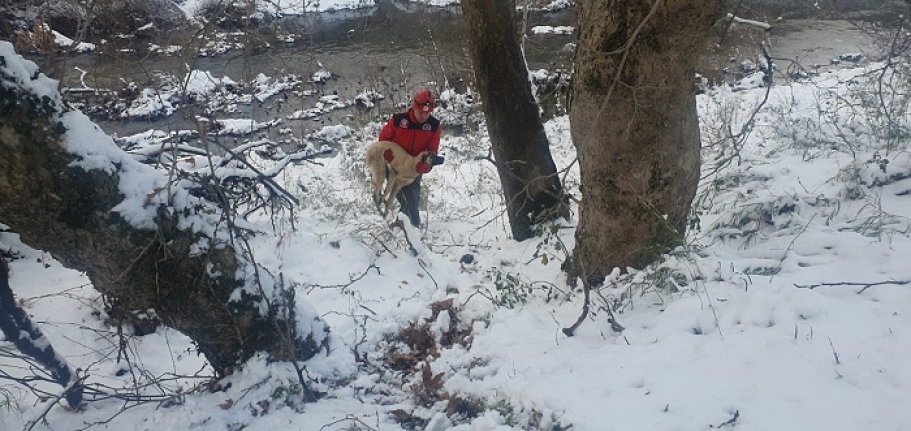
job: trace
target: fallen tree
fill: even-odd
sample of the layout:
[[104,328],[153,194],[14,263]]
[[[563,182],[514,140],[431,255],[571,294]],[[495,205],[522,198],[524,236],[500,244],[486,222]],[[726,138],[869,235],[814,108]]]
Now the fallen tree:
[[149,165],[123,151],[83,114],[66,106],[58,91],[56,82],[41,74],[35,64],[20,57],[8,42],[0,42],[0,221],[21,236],[22,242],[52,254],[62,265],[85,272],[95,287],[125,311],[152,312],[165,324],[189,336],[220,376],[260,351],[282,360],[306,360],[318,353],[327,339],[328,329],[310,308],[299,303],[280,277],[257,266],[243,240],[252,233],[238,226],[237,201],[250,197],[231,194],[240,186],[262,191],[267,198],[288,201],[288,196],[264,174],[232,167],[233,176],[219,174],[219,169],[240,161],[235,157],[218,165],[210,159],[208,172],[183,173],[171,165]]

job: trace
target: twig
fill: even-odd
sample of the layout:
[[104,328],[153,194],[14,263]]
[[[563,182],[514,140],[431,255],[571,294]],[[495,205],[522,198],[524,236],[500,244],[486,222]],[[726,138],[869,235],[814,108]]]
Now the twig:
[[58,394],[51,400],[46,403],[42,410],[37,416],[32,419],[28,420],[23,428],[23,431],[31,431],[39,422],[43,422],[50,411],[60,400],[67,396],[71,388],[68,387]]
[[396,253],[391,250],[385,243],[384,241],[383,241],[373,233],[369,234],[388,252],[395,258],[397,258],[398,257]]
[[720,39],[720,43],[724,41],[728,33],[731,28],[734,21],[733,18],[738,11],[739,11],[742,4],[744,0],[738,0],[737,4],[734,7],[732,13],[728,13],[726,17],[729,21],[725,26]]
[[828,338],[828,339],[830,346],[832,349],[833,354],[836,364],[840,364],[840,361],[839,356],[837,352],[834,347],[834,345],[832,342],[831,338]]
[[865,282],[828,282],[804,285],[795,284],[795,287],[799,288],[814,289],[818,287],[847,286],[863,286],[863,288],[855,293],[860,294],[872,286],[885,285],[906,285],[911,283],[911,280],[895,280],[893,281]]
[[897,52],[896,47],[900,36],[903,32],[903,28],[906,18],[906,14],[902,14],[897,28],[891,42],[888,57],[886,61],[886,65],[883,69],[877,81],[878,85],[877,94],[883,114],[891,127],[900,126],[893,118],[889,104],[885,101],[884,96],[883,82],[890,65],[894,65],[895,57],[898,57],[900,53]]
[[705,174],[701,175],[700,180],[704,180],[716,174],[735,160],[740,160],[740,151],[751,133],[755,124],[757,116],[768,101],[774,76],[774,66],[773,61],[765,45],[761,44],[762,53],[766,61],[767,68],[764,70],[766,83],[765,92],[762,100],[752,109],[748,118],[741,126],[739,131],[734,133],[729,123],[727,126],[727,136],[718,139],[717,141],[707,145],[710,148],[719,145],[726,141],[730,141],[732,150],[731,154],[725,155],[723,147],[720,154],[712,161],[712,165]]
[[614,308],[610,300],[602,294],[600,289],[595,291],[604,303],[605,307],[600,308],[608,313],[608,322],[611,326],[612,331],[616,333],[621,333],[626,329],[623,325],[618,322],[613,311]]
[[[590,298],[591,286],[588,278],[588,274],[583,261],[582,263],[580,258],[581,277],[583,285],[584,299],[582,311],[580,315],[574,324],[567,328],[563,328],[562,331],[566,336],[570,337],[574,336],[574,332],[579,327],[590,312]],[[610,306],[608,305],[607,309],[609,310]]]
[[411,254],[414,256],[418,256],[418,251],[410,239],[407,231],[401,219],[397,219],[389,225],[392,227],[397,227],[401,229],[404,235],[404,237],[410,249]]
[[425,263],[423,259],[419,258],[417,260],[420,266],[432,281],[437,289],[439,289],[439,285],[438,283],[427,268],[427,264]]
[[428,271],[426,262],[420,257],[420,253],[409,238],[407,229],[401,219],[397,219],[389,226],[396,227],[401,229],[404,235],[406,241],[410,249],[411,254],[417,258],[419,265],[432,281],[437,289],[439,285],[435,279],[429,271]]
[[293,195],[275,182],[273,178],[259,170],[244,158],[238,156],[232,149],[228,148],[216,140],[213,143],[243,164],[249,169],[258,175],[260,180],[279,194],[288,201],[296,205],[300,204],[299,200]]
[[716,426],[714,426],[710,425],[710,428],[722,428],[731,425],[731,426],[736,424],[736,423],[739,418],[739,410],[735,410],[731,418],[724,422]]
[[[813,220],[817,214],[813,214],[813,215],[807,222],[803,227],[803,229],[792,239],[781,258],[777,267],[777,272],[780,271],[783,264],[787,257],[788,253],[792,250],[795,243],[806,231],[809,227]],[[775,277],[772,275],[769,281],[771,281]]]
[[590,289],[587,287],[588,283],[587,281],[583,281],[584,293],[584,301],[582,311],[580,315],[574,324],[567,328],[563,328],[562,331],[566,336],[570,337],[574,336],[575,330],[581,325],[584,320],[588,315],[590,310]]
[[358,418],[351,414],[347,414],[346,417],[330,422],[322,426],[318,431],[321,431],[329,427],[343,422],[350,421],[360,425],[361,426],[366,427],[366,431],[376,431],[376,429],[370,426]]
[[617,67],[617,71],[599,109],[598,114],[595,118],[603,118],[609,103],[610,98],[614,90],[619,83],[624,69],[625,64],[630,54],[631,49],[633,45],[637,40],[640,33],[645,26],[660,8],[663,2],[662,0],[656,0],[649,12],[634,30],[630,37],[622,48],[616,51],[603,54],[604,55],[612,55],[623,52],[620,61]]
[[366,269],[359,275],[355,277],[350,278],[349,282],[345,284],[331,285],[322,286],[322,285],[314,286],[322,289],[344,289],[351,286],[356,282],[364,278],[370,271],[372,269],[376,270],[377,274],[380,274],[380,269],[376,266],[375,262],[370,263]]

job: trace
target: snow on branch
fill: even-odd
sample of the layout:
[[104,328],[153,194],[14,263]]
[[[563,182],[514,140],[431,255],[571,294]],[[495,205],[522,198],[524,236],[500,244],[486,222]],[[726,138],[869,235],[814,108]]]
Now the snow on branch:
[[[257,230],[245,217],[255,212],[285,215],[283,209],[292,209],[298,200],[272,179],[293,159],[305,159],[316,155],[287,156],[288,162],[259,156],[251,145],[245,153],[219,145],[205,145],[210,137],[217,144],[220,135],[207,136],[208,127],[196,127],[206,152],[187,147],[183,141],[157,143],[158,151],[131,143],[132,154],[127,152],[82,113],[63,103],[55,81],[43,75],[35,64],[19,56],[8,41],[0,44],[0,154],[0,217],[29,244],[50,252],[67,267],[85,271],[98,291],[123,301],[128,311],[153,309],[171,326],[192,338],[218,374],[225,374],[260,351],[285,360],[306,360],[320,352],[329,332],[314,309],[303,300],[283,299],[290,289],[277,269],[258,264],[250,247],[236,247]],[[20,157],[26,147],[31,157]]]
[[733,22],[752,26],[768,31],[773,27],[769,24],[761,21],[750,20],[738,17],[731,13],[727,13],[726,18],[727,19]]

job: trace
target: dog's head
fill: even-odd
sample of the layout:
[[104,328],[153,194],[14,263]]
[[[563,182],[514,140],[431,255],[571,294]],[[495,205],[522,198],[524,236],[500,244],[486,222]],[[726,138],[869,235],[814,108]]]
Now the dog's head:
[[428,152],[423,153],[421,161],[430,166],[435,166],[443,164],[445,160],[445,158],[436,154]]

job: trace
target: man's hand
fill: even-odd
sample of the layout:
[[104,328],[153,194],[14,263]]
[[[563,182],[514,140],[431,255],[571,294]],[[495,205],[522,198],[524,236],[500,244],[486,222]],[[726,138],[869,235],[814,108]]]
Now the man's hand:
[[390,149],[386,149],[383,154],[384,159],[387,163],[391,163],[394,159],[394,154],[392,150]]

